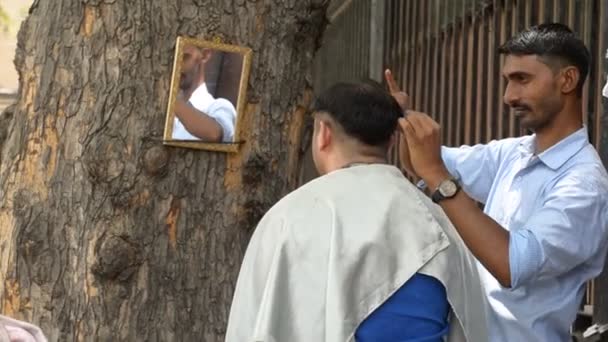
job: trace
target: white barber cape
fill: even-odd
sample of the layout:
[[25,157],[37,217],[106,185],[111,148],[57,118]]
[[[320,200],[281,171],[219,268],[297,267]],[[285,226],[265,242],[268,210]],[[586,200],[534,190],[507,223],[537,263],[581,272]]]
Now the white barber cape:
[[226,336],[226,342],[243,342],[354,341],[354,334],[360,323],[417,272],[435,277],[445,285],[451,308],[449,341],[483,342],[488,340],[485,317],[486,303],[474,260],[441,210],[403,176],[397,168],[390,165],[372,164],[340,169],[312,181],[283,198],[262,218],[251,239],[242,264],[232,304]]
[[27,322],[17,320],[7,316],[0,315],[0,342],[47,342],[47,340],[40,328]]

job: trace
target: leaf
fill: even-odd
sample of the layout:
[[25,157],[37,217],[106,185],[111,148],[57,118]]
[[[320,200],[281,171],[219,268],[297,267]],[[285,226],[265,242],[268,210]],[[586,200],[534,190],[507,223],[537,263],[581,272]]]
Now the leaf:
[[11,23],[11,19],[9,15],[7,13],[1,5],[0,7],[0,31],[2,31],[5,33],[7,32],[9,28],[9,24]]

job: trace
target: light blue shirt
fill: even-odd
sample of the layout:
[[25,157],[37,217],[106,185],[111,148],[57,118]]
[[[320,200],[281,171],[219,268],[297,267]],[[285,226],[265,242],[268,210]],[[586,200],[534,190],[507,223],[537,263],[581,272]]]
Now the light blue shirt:
[[535,157],[535,135],[494,141],[486,145],[466,146],[459,148],[442,148],[442,156],[449,171],[462,182],[464,190],[474,199],[485,204],[484,212],[510,232],[509,256],[512,288],[505,288],[478,262],[478,266],[490,306],[488,321],[491,341],[570,341],[569,328],[575,318],[583,296],[585,282],[601,274],[608,249],[608,175],[598,155],[588,140],[587,128],[584,127]]

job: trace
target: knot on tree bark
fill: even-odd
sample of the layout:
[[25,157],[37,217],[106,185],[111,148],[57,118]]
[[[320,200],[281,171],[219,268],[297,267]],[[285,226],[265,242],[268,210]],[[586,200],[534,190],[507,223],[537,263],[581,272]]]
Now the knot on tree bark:
[[[271,159],[260,153],[254,153],[243,163],[242,180],[244,189],[249,192],[256,194],[269,178],[272,177]],[[266,211],[272,206],[271,196],[244,196],[247,200],[243,203],[241,213],[238,219],[239,225],[248,230],[253,230]]]
[[96,156],[86,156],[85,159],[85,164],[88,174],[90,178],[93,183],[98,184],[109,183],[119,177],[123,173],[125,165],[121,160],[107,157],[108,158],[99,158]]
[[260,185],[266,180],[269,175],[270,169],[269,171],[270,158],[265,157],[258,153],[253,153],[244,163],[243,167],[242,176],[243,184],[249,188],[255,187]]
[[102,280],[112,281],[115,280],[122,282],[128,281],[137,270],[141,262],[139,256],[140,251],[138,247],[132,243],[128,241],[123,237],[113,236],[102,237],[96,249],[96,261],[92,268],[93,274]]
[[144,153],[143,162],[144,169],[146,173],[153,176],[158,175],[164,174],[166,172],[169,159],[169,156],[166,149],[161,146],[153,146]]
[[7,137],[9,132],[8,130],[10,123],[12,120],[13,116],[16,106],[17,105],[13,104],[4,109],[0,114],[0,147],[2,146]]

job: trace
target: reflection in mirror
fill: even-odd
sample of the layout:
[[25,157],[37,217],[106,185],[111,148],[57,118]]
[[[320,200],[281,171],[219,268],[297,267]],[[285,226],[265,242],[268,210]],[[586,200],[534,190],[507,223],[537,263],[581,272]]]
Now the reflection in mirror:
[[236,152],[238,148],[238,124],[241,120],[251,57],[251,50],[247,48],[187,38],[179,37],[177,43],[171,90],[165,126],[164,144],[192,148],[196,148],[230,152]]

